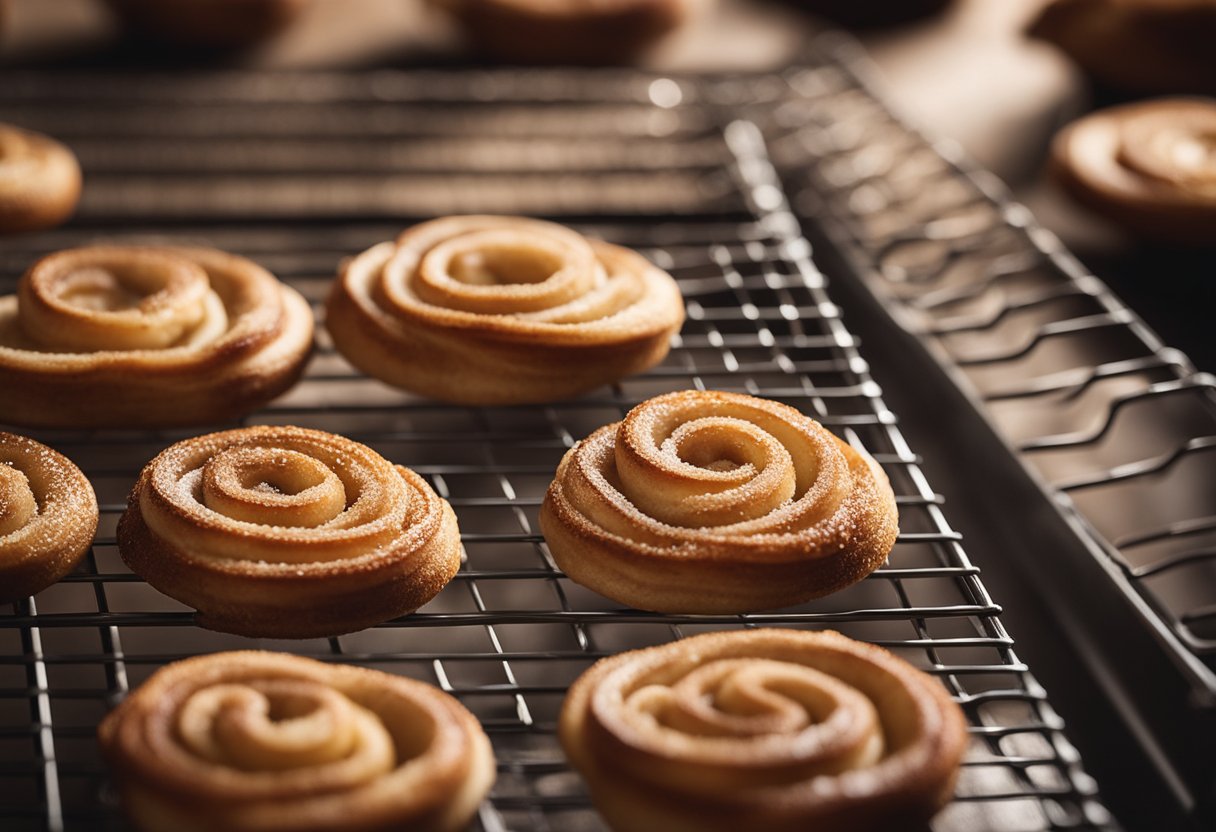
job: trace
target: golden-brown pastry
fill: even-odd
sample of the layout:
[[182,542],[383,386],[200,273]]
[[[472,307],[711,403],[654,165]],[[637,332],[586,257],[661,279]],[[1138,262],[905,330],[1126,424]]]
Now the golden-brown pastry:
[[1212,44],[1216,42],[1216,4],[1209,0],[1056,0],[1045,8],[1029,29],[1029,34],[1053,44],[1066,53],[1088,74],[1102,83],[1118,89],[1139,93],[1162,94],[1197,93],[1216,94],[1216,62],[1212,57]]
[[8,603],[34,594],[51,585],[70,572],[88,551],[98,526],[99,510],[93,490],[88,480],[76,465],[53,449],[25,437],[0,432],[0,603]]
[[601,660],[578,679],[567,695],[560,719],[559,735],[570,762],[587,780],[594,804],[614,829],[631,832],[707,832],[752,829],[770,832],[868,832],[918,828],[950,799],[967,738],[965,717],[940,683],[885,650],[832,633],[768,629],[710,633]]
[[232,49],[250,46],[273,37],[288,27],[306,7],[308,0],[106,0],[125,25],[145,36],[187,46],[209,49]]
[[693,0],[505,0],[434,0],[437,5],[449,10],[478,49],[498,59],[521,64],[567,64],[586,65],[617,64],[630,62],[685,22],[690,14]]
[[311,309],[301,295],[249,260],[211,249],[96,246],[56,252],[40,260],[22,278],[16,295],[0,298],[0,422],[53,427],[159,427],[212,423],[248,413],[288,389],[300,377],[311,349],[313,330]]
[[295,638],[330,636],[362,629],[413,611],[434,597],[458,570],[462,553],[454,511],[417,473],[391,463],[366,446],[340,436],[303,428],[258,426],[184,440],[163,451],[144,468],[116,530],[121,556],[130,568],[162,592],[197,609],[200,626],[252,636]]
[[46,136],[0,123],[0,234],[38,230],[55,226],[65,221],[75,210],[81,192],[81,171],[75,156],[66,146]]
[[1082,118],[1061,132],[1053,144],[1052,164],[1055,175],[1076,199],[1136,234],[1150,238],[1205,245],[1216,245],[1216,100],[1177,98],[1154,100],[1105,109]]
[[660,612],[705,614],[738,613],[788,606],[834,592],[863,578],[884,562],[898,534],[898,516],[892,489],[878,464],[790,406],[762,399],[731,393],[687,391],[658,396],[634,407],[623,421],[601,428],[566,453],[542,505],[539,522],[555,562],[571,579],[623,604]]
[[576,395],[653,366],[667,355],[670,338],[683,323],[683,303],[675,280],[630,250],[592,240],[559,225],[523,218],[469,216],[439,219],[408,229],[394,242],[377,245],[347,263],[329,298],[326,323],[338,350],[359,369],[390,384],[440,400],[463,404],[547,403]]
[[119,786],[123,806],[136,828],[144,831],[323,832],[409,829],[421,832],[455,832],[466,827],[496,777],[491,745],[475,718],[455,698],[427,684],[382,672],[271,652],[240,651],[189,658],[158,670],[100,723],[100,745]]

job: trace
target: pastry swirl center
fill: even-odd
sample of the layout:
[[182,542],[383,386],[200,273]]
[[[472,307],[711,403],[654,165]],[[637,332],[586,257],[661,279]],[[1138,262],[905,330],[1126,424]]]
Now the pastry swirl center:
[[203,468],[202,502],[207,508],[235,520],[265,525],[289,527],[318,527],[338,517],[347,507],[346,489],[338,475],[321,461],[298,451],[271,447],[236,446],[218,453],[207,461]]
[[1205,196],[1216,197],[1216,112],[1191,111],[1183,115],[1168,119],[1146,115],[1131,119],[1124,126],[1121,138],[1120,157],[1128,167],[1150,177]]

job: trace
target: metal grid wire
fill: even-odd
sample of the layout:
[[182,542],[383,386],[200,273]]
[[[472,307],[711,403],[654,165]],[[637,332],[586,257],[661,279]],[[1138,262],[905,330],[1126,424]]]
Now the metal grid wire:
[[[83,566],[59,584],[0,613],[0,816],[6,829],[122,827],[93,733],[108,709],[161,665],[187,655],[255,646],[360,664],[425,680],[454,694],[479,717],[494,745],[499,779],[477,820],[483,830],[601,830],[578,777],[567,768],[554,734],[557,713],[568,684],[599,657],[708,630],[763,626],[833,629],[889,648],[941,680],[965,709],[973,735],[954,802],[934,821],[935,830],[1031,830],[1112,826],[1041,687],[1018,657],[989,595],[872,378],[786,203],[758,130],[749,121],[720,126],[717,111],[692,83],[632,74],[382,73],[356,76],[210,76],[187,79],[17,77],[0,92],[0,117],[35,128],[56,129],[81,152],[89,183],[81,214],[72,228],[6,243],[0,255],[0,293],[12,292],[19,271],[44,252],[93,240],[205,242],[250,256],[305,293],[317,311],[339,260],[400,230],[399,214],[425,216],[447,210],[538,210],[574,222],[587,232],[636,248],[676,277],[687,301],[688,321],[662,366],[585,397],[542,407],[471,408],[442,405],[394,391],[353,371],[320,332],[318,351],[299,387],[241,424],[294,423],[344,434],[421,473],[458,512],[466,557],[458,576],[420,612],[353,635],[298,642],[248,639],[196,629],[190,612],[129,574],[116,552],[113,529],[138,470],[162,447],[193,432],[36,432],[83,467],[97,491],[103,515],[97,540]],[[672,616],[625,609],[570,582],[555,567],[537,530],[536,511],[561,456],[576,441],[653,394],[687,388],[735,390],[789,402],[875,456],[898,494],[902,531],[888,564],[854,587],[795,608],[744,616]],[[338,162],[304,136],[321,123],[334,141],[362,137],[363,149]],[[566,150],[569,174],[537,178],[553,159],[527,154],[526,143],[547,137]],[[246,168],[257,169],[262,195],[243,203],[223,187]],[[298,150],[294,163],[278,174],[263,171],[280,143]],[[509,123],[501,152],[469,132]],[[646,140],[671,166],[618,146]],[[369,140],[358,126],[375,123],[379,113],[394,129]],[[460,172],[441,182],[434,176],[436,153]],[[236,158],[209,151],[202,137],[227,140]],[[298,204],[267,194],[295,182]],[[461,160],[467,151],[479,160],[476,174]],[[592,192],[613,195],[589,211]],[[313,113],[294,101],[325,105]],[[587,158],[605,160],[588,174]]]
[[1010,195],[1002,182],[967,162],[952,142],[931,142],[907,127],[881,102],[852,41],[826,35],[819,47],[839,60],[786,74],[787,100],[765,124],[801,214],[815,217],[857,266],[869,286],[903,326],[927,340],[1008,443],[1036,473],[1072,525],[1187,676],[1201,703],[1216,705],[1216,403],[1216,377],[1197,371],[1184,354],[1172,349],[1086,269]]

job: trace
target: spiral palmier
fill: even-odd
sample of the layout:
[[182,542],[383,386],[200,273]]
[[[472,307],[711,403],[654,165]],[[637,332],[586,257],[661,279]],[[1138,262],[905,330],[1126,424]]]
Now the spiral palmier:
[[0,388],[13,393],[0,399],[0,422],[61,427],[160,427],[215,422],[247,413],[288,389],[301,375],[312,345],[313,317],[305,299],[245,258],[207,249],[94,246],[57,252],[40,260],[23,276],[16,295],[0,297]]
[[361,629],[414,610],[435,596],[459,569],[461,547],[455,514],[417,473],[391,463],[358,442],[323,432],[292,427],[256,427],[201,436],[169,447],[144,468],[118,526],[118,544],[124,561],[158,590],[197,609],[202,626],[248,635],[299,638],[334,635]]
[[209,655],[180,661],[156,672],[103,721],[98,732],[102,749],[114,772],[126,811],[139,830],[366,830],[407,829],[440,832],[465,828],[494,779],[494,761],[488,740],[473,716],[452,697],[429,685],[381,672],[269,652],[247,651]]
[[600,429],[566,453],[541,508],[540,523],[555,562],[573,579],[612,599],[642,609],[679,613],[735,613],[787,606],[836,591],[865,577],[885,560],[898,532],[898,517],[891,488],[879,466],[791,407],[762,399],[730,393],[688,391],[660,396],[637,405],[623,421]]
[[1130,230],[1151,238],[1210,245],[1216,241],[1216,100],[1179,98],[1157,100],[1110,108],[1085,117],[1069,126],[1057,137],[1052,151],[1055,174],[1076,198]]
[[560,719],[560,738],[572,765],[586,778],[595,804],[616,830],[665,832],[752,829],[829,832],[916,828],[949,800],[967,739],[964,715],[938,682],[886,651],[831,632],[752,630],[707,634],[602,660],[581,676],[568,693]]
[[435,220],[407,230],[394,242],[375,246],[347,263],[328,300],[326,324],[338,349],[359,369],[392,385],[441,400],[466,404],[501,404],[551,401],[581,393],[654,365],[667,354],[670,338],[683,323],[683,302],[674,280],[632,251],[586,238],[558,225],[529,219],[474,216]]
[[87,478],[70,460],[48,447],[26,437],[0,432],[0,603],[7,603],[36,593],[56,582],[73,569],[90,548],[98,524],[99,510],[93,490]]
[[56,226],[66,220],[75,210],[81,191],[81,172],[75,156],[62,144],[44,135],[0,124],[0,233],[32,231]]
[[591,4],[583,0],[433,0],[436,4],[450,11],[476,47],[492,56],[512,63],[598,65],[630,62],[684,23],[698,0],[599,0]]

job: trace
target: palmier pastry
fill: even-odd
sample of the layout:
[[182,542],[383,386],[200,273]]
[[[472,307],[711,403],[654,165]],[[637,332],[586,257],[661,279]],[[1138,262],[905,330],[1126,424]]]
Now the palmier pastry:
[[75,156],[66,146],[46,136],[0,123],[0,233],[25,232],[53,227],[65,221],[75,210],[81,192],[81,171]]
[[601,660],[577,680],[566,697],[560,720],[560,740],[572,764],[587,781],[595,805],[614,829],[631,832],[704,832],[761,829],[771,832],[867,832],[918,828],[950,799],[967,739],[965,717],[940,683],[883,649],[849,639],[837,633],[761,630],[710,633]]
[[1216,100],[1179,98],[1155,100],[1106,109],[1082,118],[1064,130],[1053,144],[1053,170],[1063,185],[1080,201],[1133,232],[1146,237],[1216,246]]
[[586,238],[564,227],[531,219],[473,216],[439,219],[410,228],[394,242],[377,245],[347,263],[329,298],[326,324],[339,351],[359,369],[390,384],[440,400],[463,404],[539,403],[564,399],[653,366],[668,353],[670,338],[683,323],[683,303],[675,280],[632,251]]
[[363,445],[340,436],[303,428],[261,426],[213,434],[182,441],[161,452],[142,472],[116,530],[121,556],[130,568],[162,592],[197,609],[201,626],[252,636],[295,638],[330,636],[362,629],[413,611],[434,597],[459,569],[461,548],[454,511],[417,473],[391,463]]
[[884,562],[898,534],[898,516],[891,487],[878,464],[790,406],[739,394],[688,391],[659,396],[634,407],[623,421],[601,428],[566,453],[542,505],[539,522],[555,562],[571,579],[621,603],[651,611],[703,614],[739,613],[788,606],[834,592],[863,578]]
[[305,299],[248,259],[209,249],[94,246],[57,252],[41,259],[22,278],[16,295],[0,298],[0,422],[57,427],[158,427],[211,423],[247,413],[288,389],[302,372],[312,345],[313,317]]
[[789,0],[792,4],[812,13],[846,26],[865,29],[903,24],[938,13],[950,5],[951,0]]
[[450,11],[478,49],[498,59],[513,63],[594,65],[628,63],[678,27],[689,17],[694,0],[497,0],[435,0],[436,4]]
[[149,38],[162,39],[171,43],[204,49],[233,49],[250,46],[275,36],[288,27],[306,7],[308,0],[106,0],[124,24],[139,34]]
[[25,437],[0,432],[0,603],[8,603],[34,594],[51,585],[70,572],[88,551],[98,526],[99,510],[93,490],[87,478],[70,460],[48,447]]
[[1216,42],[1216,4],[1210,0],[1056,0],[1047,6],[1029,28],[1029,34],[1054,44],[1075,61],[1088,75],[1113,88],[1139,93],[1158,94],[1200,93],[1216,95],[1216,62],[1212,57],[1212,44]]
[[382,672],[271,652],[240,651],[189,658],[160,669],[105,718],[99,729],[100,746],[115,776],[125,810],[137,828],[146,832],[224,830],[243,832],[410,829],[425,832],[453,832],[466,827],[496,777],[491,745],[475,718],[455,698],[427,684]]

